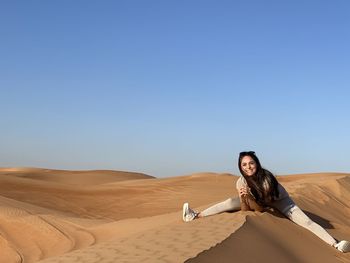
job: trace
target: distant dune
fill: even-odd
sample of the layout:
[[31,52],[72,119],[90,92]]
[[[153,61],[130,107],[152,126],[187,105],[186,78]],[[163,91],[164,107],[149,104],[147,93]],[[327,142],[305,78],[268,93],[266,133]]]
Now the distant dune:
[[[245,212],[225,213],[187,223],[182,222],[181,211],[183,202],[188,201],[197,209],[201,209],[232,196],[238,196],[234,186],[238,177],[230,174],[204,173],[158,179],[145,174],[113,171],[67,171],[33,168],[1,168],[0,173],[0,262],[175,262],[266,262],[350,262],[350,254],[342,254],[325,244],[312,234],[277,214]],[[327,173],[282,176],[278,178],[301,208],[311,217],[326,228],[336,238],[350,240],[350,174]]]
[[79,171],[57,170],[50,169],[32,168],[0,168],[0,175],[6,175],[24,178],[37,180],[41,180],[47,182],[53,182],[67,184],[90,185],[101,184],[128,180],[145,179],[155,178],[146,174],[138,173],[121,171],[105,170],[93,170]]

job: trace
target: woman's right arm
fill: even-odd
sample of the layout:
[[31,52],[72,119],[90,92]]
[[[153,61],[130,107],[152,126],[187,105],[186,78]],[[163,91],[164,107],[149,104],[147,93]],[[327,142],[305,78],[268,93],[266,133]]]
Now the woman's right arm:
[[241,178],[241,177],[237,180],[236,184],[236,188],[238,192],[240,201],[241,209],[243,211],[250,211],[251,209],[247,201],[246,197],[248,193],[248,189],[247,185],[245,185]]
[[251,195],[250,189],[248,186],[240,177],[237,181],[236,185],[237,191],[238,191],[241,205],[241,210],[244,211],[259,211],[259,212],[263,211],[263,207],[256,203],[255,199],[252,194]]

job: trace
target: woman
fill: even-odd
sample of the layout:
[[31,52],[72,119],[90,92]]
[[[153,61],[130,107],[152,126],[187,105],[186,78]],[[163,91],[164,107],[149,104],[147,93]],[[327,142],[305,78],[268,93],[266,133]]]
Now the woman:
[[271,207],[279,211],[292,221],[297,224],[309,230],[330,245],[342,252],[350,252],[350,241],[343,241],[337,242],[326,230],[316,223],[311,220],[293,201],[285,189],[277,180],[270,171],[263,168],[254,152],[249,151],[239,153],[238,166],[242,176],[237,180],[236,187],[239,194],[239,198],[231,198],[210,207],[205,210],[198,213],[191,209],[187,202],[183,206],[183,219],[186,223],[195,219],[212,215],[228,211],[246,210],[261,211],[265,208]]

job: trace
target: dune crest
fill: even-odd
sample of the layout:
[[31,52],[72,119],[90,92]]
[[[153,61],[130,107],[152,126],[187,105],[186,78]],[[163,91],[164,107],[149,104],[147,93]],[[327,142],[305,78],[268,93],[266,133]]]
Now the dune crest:
[[148,179],[152,179],[155,177],[141,173],[121,171],[107,170],[78,170],[74,171],[66,170],[60,170],[40,168],[20,168],[0,168],[0,175],[6,175],[14,177],[24,178],[28,179],[39,180],[46,182],[51,182],[56,183],[76,185],[91,185],[100,184],[123,181],[129,180]]

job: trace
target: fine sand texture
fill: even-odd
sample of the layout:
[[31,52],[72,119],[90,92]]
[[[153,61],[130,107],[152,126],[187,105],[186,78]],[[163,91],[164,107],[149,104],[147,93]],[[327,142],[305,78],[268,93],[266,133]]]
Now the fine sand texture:
[[[225,199],[236,196],[235,183],[238,177],[230,174],[204,173],[158,179],[145,174],[128,172],[101,170],[93,171],[67,171],[33,168],[0,168],[0,262],[8,263],[17,262],[193,262],[350,262],[350,253],[343,254],[332,248],[310,232],[298,226],[272,210],[263,213],[245,212],[224,213],[186,223],[182,221],[182,204],[187,201],[196,209],[200,210]],[[329,173],[278,176],[278,179],[299,206],[315,221],[324,227],[337,239],[350,239],[350,174]]]

